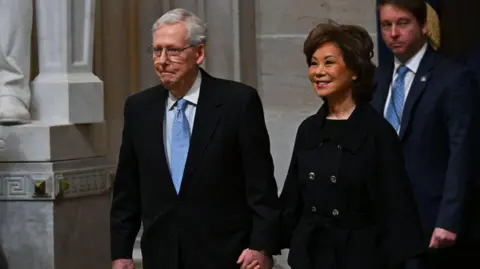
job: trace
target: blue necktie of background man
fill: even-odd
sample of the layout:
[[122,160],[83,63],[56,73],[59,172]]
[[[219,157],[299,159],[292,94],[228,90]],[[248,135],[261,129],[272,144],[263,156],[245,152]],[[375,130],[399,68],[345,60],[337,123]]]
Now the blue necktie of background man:
[[402,65],[397,68],[398,74],[393,84],[390,97],[390,101],[387,108],[386,114],[386,118],[398,133],[400,132],[400,127],[403,110],[405,99],[405,77],[408,72],[408,67]]

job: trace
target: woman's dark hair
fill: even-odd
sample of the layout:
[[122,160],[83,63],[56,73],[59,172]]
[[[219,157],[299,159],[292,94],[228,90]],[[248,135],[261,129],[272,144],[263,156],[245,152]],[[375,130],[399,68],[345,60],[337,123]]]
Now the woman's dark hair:
[[378,9],[385,5],[391,5],[401,9],[403,9],[409,12],[414,16],[418,23],[418,24],[422,26],[425,25],[427,18],[427,8],[426,4],[424,0],[380,0],[378,3]]
[[340,25],[333,21],[327,23],[320,24],[311,30],[307,38],[304,43],[304,52],[307,63],[310,67],[313,54],[318,48],[325,44],[330,43],[336,45],[340,50],[347,68],[351,70],[358,78],[352,82],[352,94],[354,101],[358,104],[370,102],[374,91],[374,80],[375,66],[372,62],[374,44],[368,32],[363,27],[352,25]]

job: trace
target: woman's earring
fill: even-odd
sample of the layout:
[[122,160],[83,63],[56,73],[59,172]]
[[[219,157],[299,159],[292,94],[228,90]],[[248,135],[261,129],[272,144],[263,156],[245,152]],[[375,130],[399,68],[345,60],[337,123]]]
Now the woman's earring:
[[357,76],[353,76],[352,79],[352,80],[356,81],[354,80],[357,80]]

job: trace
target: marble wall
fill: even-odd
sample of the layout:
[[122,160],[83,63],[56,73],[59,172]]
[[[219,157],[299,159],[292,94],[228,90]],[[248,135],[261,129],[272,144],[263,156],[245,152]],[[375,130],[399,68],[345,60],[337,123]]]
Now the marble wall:
[[[119,149],[121,141],[121,134],[123,127],[123,108],[126,98],[131,94],[138,91],[139,87],[136,83],[144,72],[138,68],[138,62],[140,58],[140,54],[134,50],[138,45],[137,29],[131,29],[131,27],[137,25],[136,19],[140,16],[131,16],[130,10],[132,1],[102,0],[97,2],[97,12],[95,28],[94,73],[100,77],[104,84],[104,95],[105,119],[107,127],[107,158],[109,163],[113,165],[117,162]],[[133,71],[136,66],[137,70]]]

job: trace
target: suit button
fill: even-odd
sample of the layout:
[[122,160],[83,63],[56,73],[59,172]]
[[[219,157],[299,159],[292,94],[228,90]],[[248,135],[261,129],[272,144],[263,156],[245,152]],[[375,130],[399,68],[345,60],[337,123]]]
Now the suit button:
[[330,178],[330,181],[335,184],[337,181],[336,176],[332,175]]
[[315,173],[314,172],[310,172],[309,174],[309,178],[310,180],[314,180],[315,178]]
[[334,216],[338,216],[339,215],[339,211],[337,209],[333,209],[332,211],[332,215]]
[[342,148],[342,146],[341,145],[337,145],[337,148],[341,150]]
[[317,207],[313,206],[312,205],[311,212],[316,212],[316,208]]

